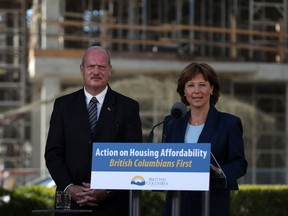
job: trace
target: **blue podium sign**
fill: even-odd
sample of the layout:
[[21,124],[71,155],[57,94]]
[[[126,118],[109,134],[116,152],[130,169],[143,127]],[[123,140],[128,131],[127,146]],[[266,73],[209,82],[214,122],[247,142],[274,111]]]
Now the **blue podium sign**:
[[96,189],[116,189],[139,190],[190,190],[209,191],[210,161],[210,143],[119,143],[93,143],[92,163],[91,182],[91,188]]

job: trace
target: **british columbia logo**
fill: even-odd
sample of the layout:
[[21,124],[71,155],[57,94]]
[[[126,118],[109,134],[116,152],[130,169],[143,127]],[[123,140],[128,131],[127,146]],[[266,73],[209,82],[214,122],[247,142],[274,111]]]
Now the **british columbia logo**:
[[145,179],[141,176],[136,176],[132,178],[131,183],[132,184],[140,186],[144,186],[145,184]]

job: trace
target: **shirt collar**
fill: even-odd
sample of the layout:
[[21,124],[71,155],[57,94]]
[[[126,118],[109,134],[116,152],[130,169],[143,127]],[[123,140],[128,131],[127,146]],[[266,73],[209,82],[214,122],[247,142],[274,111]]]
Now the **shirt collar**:
[[88,105],[92,97],[96,97],[96,100],[97,98],[99,104],[102,105],[104,101],[106,94],[108,90],[108,85],[107,85],[104,90],[97,95],[95,96],[92,95],[86,91],[85,86],[84,89],[84,93],[86,97],[86,104]]

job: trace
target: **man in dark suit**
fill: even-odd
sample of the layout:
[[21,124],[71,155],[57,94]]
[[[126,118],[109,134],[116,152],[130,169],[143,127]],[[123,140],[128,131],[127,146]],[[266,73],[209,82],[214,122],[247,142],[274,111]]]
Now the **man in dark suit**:
[[[45,152],[46,165],[52,177],[56,183],[58,191],[65,191],[72,195],[71,209],[93,209],[93,215],[102,216],[129,215],[129,191],[113,190],[114,191],[90,189],[92,146],[92,142],[135,142],[142,142],[142,133],[141,122],[139,114],[139,104],[134,100],[118,93],[112,90],[108,83],[112,71],[112,67],[109,54],[107,50],[98,46],[94,46],[87,49],[83,56],[80,68],[84,83],[84,87],[76,92],[66,95],[56,99],[51,117],[50,124]],[[88,109],[89,103],[93,96],[97,98],[97,108],[94,108],[96,121],[90,124]],[[95,128],[91,129],[91,124],[96,124]]]

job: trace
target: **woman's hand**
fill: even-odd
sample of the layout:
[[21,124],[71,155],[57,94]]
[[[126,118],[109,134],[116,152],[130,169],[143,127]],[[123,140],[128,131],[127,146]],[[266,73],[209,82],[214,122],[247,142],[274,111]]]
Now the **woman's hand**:
[[214,165],[212,164],[210,164],[211,169],[217,174],[215,175],[221,176],[222,173],[220,169]]

